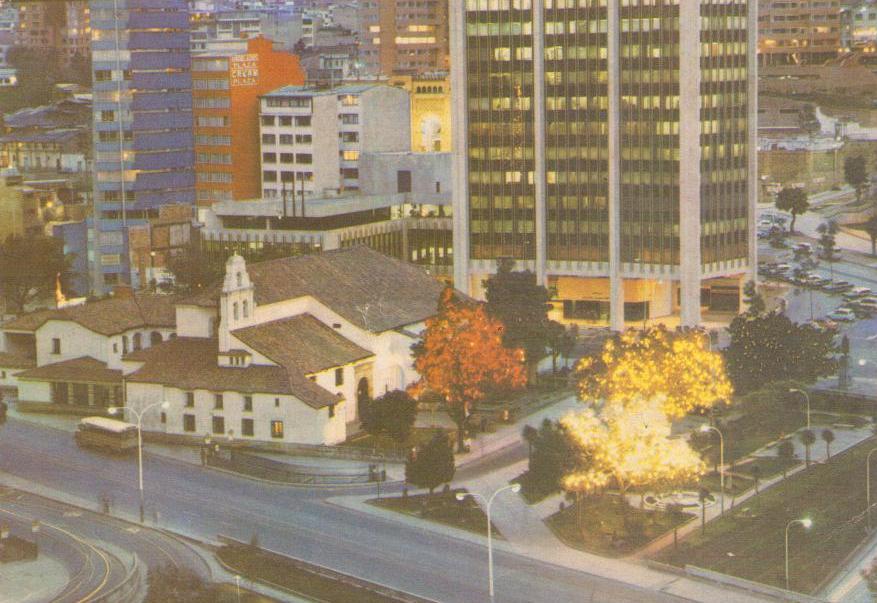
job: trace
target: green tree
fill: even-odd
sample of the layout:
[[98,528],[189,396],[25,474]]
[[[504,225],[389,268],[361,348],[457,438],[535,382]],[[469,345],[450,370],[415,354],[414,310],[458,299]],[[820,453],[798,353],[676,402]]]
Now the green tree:
[[836,244],[836,236],[839,231],[837,223],[832,219],[819,225],[817,230],[820,234],[819,244],[820,248],[820,257],[829,262],[832,281],[834,277],[833,272],[833,263],[840,259],[839,249]]
[[757,290],[757,286],[755,282],[751,280],[744,285],[743,294],[744,292],[744,302],[747,308],[746,314],[754,316],[758,316],[764,313],[766,309],[766,305],[763,297]]
[[546,356],[546,348],[549,343],[549,322],[548,315],[550,294],[547,288],[538,284],[535,274],[529,271],[514,271],[514,260],[501,260],[497,272],[485,281],[486,309],[488,315],[500,321],[504,325],[503,344],[510,349],[522,349],[525,353],[525,360],[533,377],[537,363]]
[[801,432],[800,437],[801,442],[805,445],[805,466],[809,467],[811,458],[810,451],[811,447],[816,441],[816,436],[813,431],[809,429],[806,429]]
[[409,437],[415,421],[417,412],[417,403],[407,392],[400,390],[392,390],[372,401],[367,406],[367,410],[362,418],[362,426],[364,430],[373,435],[386,435],[400,443],[407,441]]
[[783,479],[786,479],[788,468],[795,456],[794,450],[794,446],[790,440],[786,439],[781,442],[777,449],[777,458],[783,461],[782,466]]
[[877,207],[875,207],[874,214],[864,223],[863,228],[870,238],[871,244],[871,255],[877,256]]
[[821,433],[821,439],[825,442],[826,450],[826,455],[827,459],[831,459],[831,452],[830,447],[832,443],[835,439],[835,433],[830,429],[824,429]]
[[560,489],[563,476],[577,468],[581,463],[581,459],[577,455],[576,449],[570,441],[562,425],[556,422],[545,419],[532,438],[532,449],[529,466],[529,482],[536,494],[550,494]]
[[777,209],[791,213],[790,233],[794,234],[795,230],[795,224],[797,216],[806,212],[809,208],[809,200],[806,192],[803,188],[797,187],[792,188],[783,188],[777,195],[775,203]]
[[558,357],[562,357],[567,360],[574,348],[576,340],[576,336],[572,330],[565,327],[560,323],[556,321],[549,321],[547,330],[548,346],[552,361],[552,373],[557,374],[557,361]]
[[158,566],[148,571],[147,580],[148,591],[144,603],[229,603],[233,600],[230,595],[226,594],[216,585],[208,584],[197,574],[188,569],[169,565]]
[[418,487],[427,488],[431,496],[435,488],[452,480],[455,472],[454,454],[447,435],[443,433],[438,433],[428,442],[424,445],[414,449],[406,462],[405,471],[406,482]]
[[809,324],[798,324],[779,312],[771,312],[760,316],[740,315],[733,320],[729,328],[730,344],[724,351],[728,371],[736,392],[745,393],[778,381],[797,381],[804,384],[813,383],[816,379],[834,374],[836,368],[834,335],[830,331],[821,330]]
[[0,291],[9,305],[18,311],[24,311],[26,304],[49,294],[56,287],[56,279],[60,276],[63,287],[69,276],[71,256],[65,257],[63,250],[63,242],[56,238],[39,235],[26,237],[10,236],[0,247]]
[[857,201],[861,201],[861,197],[863,190],[868,178],[866,162],[864,156],[858,155],[859,156],[847,157],[844,162],[844,176],[846,181],[855,191]]

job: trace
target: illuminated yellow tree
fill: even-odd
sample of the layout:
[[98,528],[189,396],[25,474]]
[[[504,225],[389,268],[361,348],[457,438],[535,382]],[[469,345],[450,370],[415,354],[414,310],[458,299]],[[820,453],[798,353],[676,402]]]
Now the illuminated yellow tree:
[[560,421],[581,459],[580,467],[564,476],[561,483],[566,491],[587,494],[598,492],[608,487],[615,487],[618,491],[624,509],[627,505],[626,496],[630,487],[669,487],[694,481],[706,471],[705,464],[685,440],[677,438],[671,439],[671,423],[664,411],[666,401],[661,396],[649,399],[637,398],[629,401],[626,405],[614,404],[600,404],[569,414]]
[[642,332],[630,330],[607,342],[598,358],[582,358],[578,366],[580,397],[587,402],[606,402],[625,406],[638,399],[661,399],[664,413],[671,418],[678,418],[695,409],[708,409],[721,402],[728,403],[733,392],[721,354],[710,350],[708,336],[701,331],[671,332],[662,326]]

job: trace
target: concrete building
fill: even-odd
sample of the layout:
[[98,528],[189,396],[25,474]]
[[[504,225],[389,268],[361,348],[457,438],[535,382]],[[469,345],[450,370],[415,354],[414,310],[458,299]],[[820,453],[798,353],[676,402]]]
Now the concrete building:
[[244,51],[230,51],[226,54],[203,54],[194,58],[192,63],[197,202],[201,207],[218,201],[251,199],[261,196],[260,162],[259,95],[285,85],[300,85],[304,83],[304,75],[296,56],[285,52],[273,50],[271,41],[261,37],[246,40]]
[[238,253],[247,258],[271,257],[315,253],[361,245],[365,245],[388,256],[421,266],[435,277],[447,281],[451,280],[452,257],[451,153],[402,153],[364,153],[360,159],[360,190],[325,196],[308,197],[302,207],[301,198],[290,195],[286,200],[271,198],[244,202],[221,202],[201,212],[201,247],[208,257],[224,259],[231,253]]
[[14,6],[18,8],[18,14],[15,45],[29,50],[42,56],[49,56],[51,52],[58,52],[63,63],[68,65],[77,60],[87,60],[90,53],[91,32],[90,27],[90,9],[88,0],[71,0],[63,2],[15,2]]
[[842,38],[841,45],[846,50],[852,50],[873,47],[877,42],[877,3],[872,0],[863,0],[842,8],[841,17]]
[[415,2],[407,0],[361,0],[360,5],[360,59],[363,65],[363,73],[372,75],[413,74],[449,70],[448,22],[448,0],[426,0]]
[[111,404],[138,409],[157,401],[168,401],[169,409],[144,416],[143,428],[182,441],[199,442],[205,434],[234,437],[238,442],[325,445],[341,443],[353,431],[370,400],[388,390],[403,388],[417,380],[410,349],[428,318],[435,314],[442,285],[421,270],[362,247],[248,265],[242,257],[233,254],[227,261],[223,280],[188,298],[146,295],[126,296],[24,315],[2,325],[0,356],[0,387],[17,389],[19,409],[102,415]]
[[210,11],[208,12],[193,12],[190,18],[191,24],[190,47],[193,54],[206,54],[215,55],[243,53],[247,51],[247,40],[262,36],[262,21],[259,13],[252,11]]
[[261,99],[261,122],[262,196],[269,199],[291,198],[293,194],[311,197],[359,189],[359,159],[361,153],[407,151],[410,144],[410,111],[408,94],[403,90],[387,86],[363,84],[328,88],[288,86],[263,95]]
[[93,236],[89,256],[92,267],[92,288],[100,294],[119,284],[139,285],[139,276],[129,263],[127,228],[157,216],[158,208],[166,204],[195,204],[195,184],[188,3],[184,0],[91,0],[94,107],[93,143],[95,152]]
[[451,101],[450,74],[445,72],[413,76],[399,75],[389,77],[388,85],[400,87],[408,91],[410,96],[411,128],[411,149],[416,152],[448,152],[452,149],[451,126]]
[[58,101],[49,105],[25,108],[6,115],[0,128],[0,167],[13,167],[24,173],[58,174],[65,173],[85,174],[91,167],[92,148],[91,142],[92,102],[88,99],[71,98]]
[[763,65],[792,64],[818,64],[836,57],[841,48],[841,2],[837,0],[758,0],[758,49],[759,63]]
[[456,0],[451,5],[452,55],[467,58],[453,63],[454,116],[454,283],[463,292],[482,298],[482,283],[503,257],[516,260],[518,269],[531,269],[552,292],[555,319],[588,324],[609,324],[615,331],[657,316],[686,325],[700,324],[702,311],[737,312],[743,283],[754,277],[756,251],[753,222],[756,193],[756,15],[745,0],[637,3],[614,0],[580,6],[538,0],[509,6]]

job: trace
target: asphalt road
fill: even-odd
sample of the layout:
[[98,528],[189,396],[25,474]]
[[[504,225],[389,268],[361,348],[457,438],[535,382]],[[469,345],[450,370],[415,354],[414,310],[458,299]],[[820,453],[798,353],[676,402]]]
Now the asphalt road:
[[[474,603],[487,600],[484,547],[437,533],[330,505],[324,499],[338,492],[265,484],[158,457],[147,457],[145,465],[145,482],[147,490],[147,518],[158,511],[159,525],[204,540],[214,540],[220,533],[247,541],[256,534],[262,546],[438,601]],[[137,508],[135,459],[113,458],[77,448],[69,434],[12,419],[0,429],[0,471],[94,503],[105,493],[113,493],[113,513],[123,509],[133,516]],[[585,568],[575,571],[500,551],[495,556],[497,601],[522,602],[583,601],[629,603],[680,601],[677,597],[590,575]],[[520,455],[519,448],[502,454]],[[78,518],[68,518],[75,525]]]
[[110,592],[124,581],[130,567],[132,554],[137,555],[147,568],[164,566],[185,567],[208,580],[211,571],[199,554],[181,540],[158,531],[131,525],[116,519],[9,488],[0,488],[0,520],[13,526],[16,534],[22,535],[30,533],[32,520],[39,520],[41,527],[37,537],[41,553],[49,555],[65,565],[71,577],[69,584],[53,601],[62,602],[77,602],[94,600]]

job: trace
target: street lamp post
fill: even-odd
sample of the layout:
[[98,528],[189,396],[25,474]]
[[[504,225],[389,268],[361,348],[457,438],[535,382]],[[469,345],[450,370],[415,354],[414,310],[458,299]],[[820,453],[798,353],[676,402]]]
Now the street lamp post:
[[811,424],[810,401],[809,394],[805,391],[800,389],[794,388],[790,388],[788,393],[798,393],[804,396],[806,403],[806,410],[807,430],[811,430]]
[[721,514],[723,515],[725,507],[724,476],[724,440],[722,432],[716,426],[705,424],[701,426],[700,431],[705,433],[710,431],[714,431],[718,434],[720,441],[720,460],[719,465],[721,500]]
[[812,525],[812,520],[808,518],[798,519],[787,522],[785,530],[785,587],[788,591],[790,586],[789,561],[789,530],[793,525],[798,524],[802,525],[805,529],[809,529]]
[[169,401],[151,403],[138,411],[128,407],[124,408],[112,407],[107,408],[110,415],[115,415],[126,411],[134,415],[136,419],[136,423],[138,438],[138,475],[139,497],[139,506],[140,522],[144,523],[144,498],[143,475],[142,446],[142,420],[146,412],[154,408],[159,407],[164,410],[169,409]]
[[510,490],[515,493],[519,492],[521,488],[519,482],[501,487],[497,490],[488,498],[478,493],[457,493],[455,498],[459,501],[463,501],[467,497],[479,498],[485,503],[487,520],[488,559],[489,585],[489,593],[491,601],[494,599],[494,580],[493,563],[492,540],[491,507],[494,500],[498,494],[506,490]]
[[873,448],[868,454],[866,458],[866,481],[867,523],[869,533],[872,527],[871,520],[871,498],[870,475],[871,474],[870,467],[871,457],[874,452],[877,452],[877,448]]

